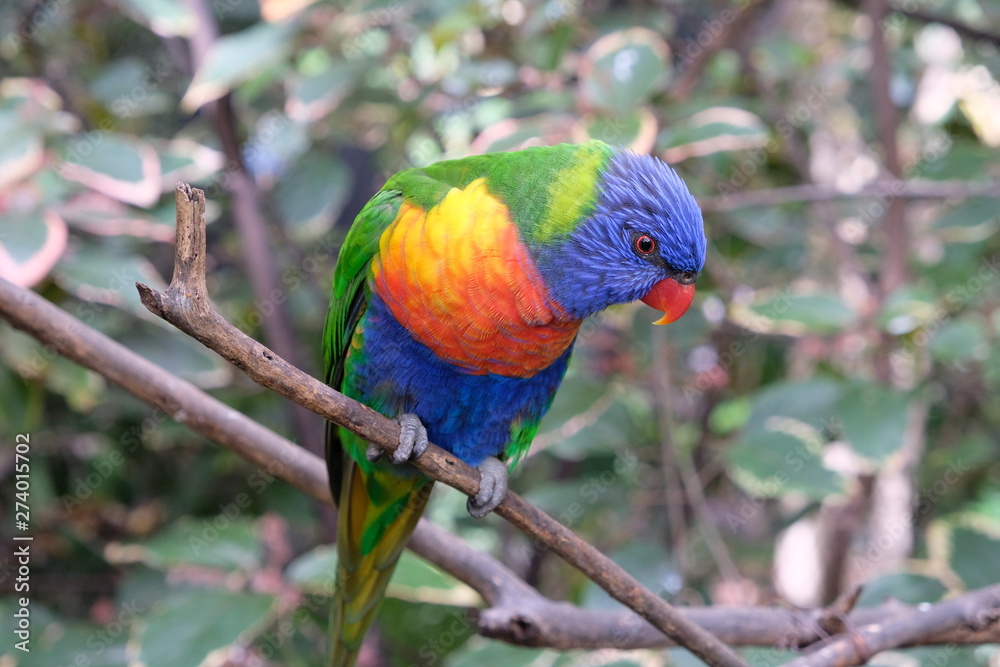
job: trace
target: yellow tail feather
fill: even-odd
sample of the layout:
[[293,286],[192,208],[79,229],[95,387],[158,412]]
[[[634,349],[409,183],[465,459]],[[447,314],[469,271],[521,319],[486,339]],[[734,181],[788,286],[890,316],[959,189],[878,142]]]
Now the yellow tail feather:
[[352,461],[345,466],[339,504],[337,589],[334,598],[331,625],[331,667],[350,667],[354,665],[366,634],[375,616],[394,568],[425,507],[433,485],[424,477],[407,473],[399,474],[388,468],[378,468],[367,474]]

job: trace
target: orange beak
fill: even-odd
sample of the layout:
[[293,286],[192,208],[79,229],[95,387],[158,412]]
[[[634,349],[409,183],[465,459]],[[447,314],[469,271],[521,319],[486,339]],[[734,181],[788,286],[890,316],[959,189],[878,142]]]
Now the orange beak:
[[666,278],[653,286],[649,293],[640,299],[648,305],[664,313],[663,317],[655,321],[654,324],[661,325],[670,323],[680,318],[688,309],[693,301],[695,290],[694,284],[683,285],[672,278]]

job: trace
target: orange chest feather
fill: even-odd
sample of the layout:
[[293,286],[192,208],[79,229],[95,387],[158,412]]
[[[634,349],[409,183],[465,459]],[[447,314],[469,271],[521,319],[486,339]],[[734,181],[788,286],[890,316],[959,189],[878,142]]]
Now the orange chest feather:
[[462,190],[452,189],[439,204],[427,211],[404,202],[395,220],[381,236],[379,252],[373,263],[374,290],[413,337],[443,359],[475,374],[493,373],[508,376],[529,377],[550,365],[570,346],[581,321],[567,317],[552,300],[533,261],[519,239],[506,207],[489,193],[482,178]]

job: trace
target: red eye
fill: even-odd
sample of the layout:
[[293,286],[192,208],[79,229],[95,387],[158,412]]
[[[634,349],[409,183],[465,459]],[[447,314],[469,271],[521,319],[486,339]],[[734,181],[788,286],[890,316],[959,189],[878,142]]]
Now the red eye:
[[656,248],[656,241],[651,236],[643,234],[637,237],[634,242],[634,247],[637,253],[644,255],[652,254]]

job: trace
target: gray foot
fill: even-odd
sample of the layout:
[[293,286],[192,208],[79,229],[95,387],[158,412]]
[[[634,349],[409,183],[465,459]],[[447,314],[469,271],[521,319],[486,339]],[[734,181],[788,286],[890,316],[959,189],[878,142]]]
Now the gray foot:
[[[426,430],[417,416],[411,413],[405,413],[396,418],[401,427],[398,447],[389,458],[392,463],[398,465],[416,459],[426,451],[428,444],[428,439]],[[366,451],[366,457],[369,461],[374,462],[381,458],[384,450],[370,443]]]
[[480,473],[480,482],[479,489],[475,496],[470,496],[467,502],[467,509],[472,518],[482,518],[491,512],[499,505],[506,495],[508,484],[508,468],[496,458],[490,456],[477,467]]

